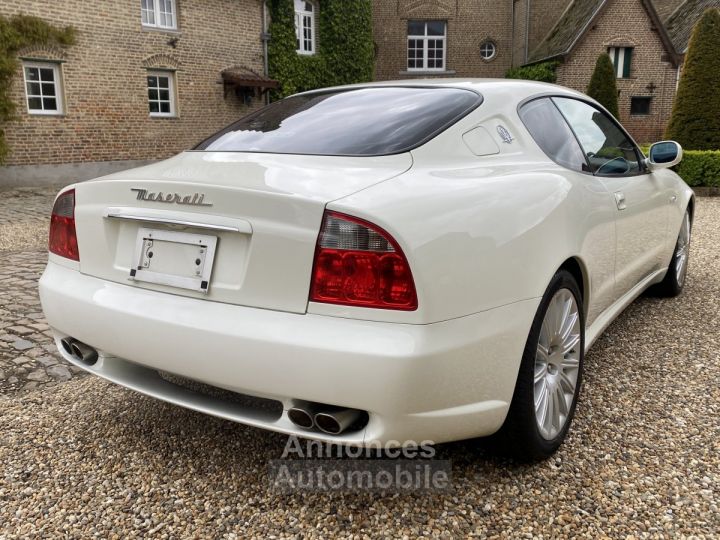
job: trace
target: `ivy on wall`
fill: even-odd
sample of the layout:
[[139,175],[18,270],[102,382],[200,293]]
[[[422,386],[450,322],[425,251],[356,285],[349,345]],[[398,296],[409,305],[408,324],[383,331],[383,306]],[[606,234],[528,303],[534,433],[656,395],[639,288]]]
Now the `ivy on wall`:
[[20,14],[10,18],[0,17],[0,164],[4,163],[9,152],[2,127],[4,123],[14,118],[16,104],[11,100],[10,93],[13,78],[18,69],[17,53],[24,48],[32,46],[51,46],[66,47],[74,44],[76,39],[76,31],[71,27],[59,29],[39,18]]
[[374,48],[372,39],[371,0],[320,0],[316,14],[316,55],[301,55],[296,52],[296,39],[293,0],[270,0],[268,4],[270,11],[271,23],[269,29],[271,37],[268,47],[268,68],[270,77],[281,82],[281,88],[273,93],[274,100],[294,93],[329,86],[372,81]]

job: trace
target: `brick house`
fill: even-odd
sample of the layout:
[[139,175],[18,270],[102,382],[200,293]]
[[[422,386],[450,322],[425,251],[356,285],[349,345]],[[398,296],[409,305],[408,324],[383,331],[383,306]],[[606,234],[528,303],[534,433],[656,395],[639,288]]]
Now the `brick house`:
[[546,0],[374,0],[373,28],[376,48],[376,80],[403,78],[449,76],[472,77],[502,77],[510,67],[554,60],[561,62],[557,70],[559,84],[585,91],[598,56],[604,52],[610,53],[617,71],[621,120],[638,141],[645,142],[661,139],[672,108],[683,51],[677,50],[658,12],[674,20],[680,36],[688,34],[697,18],[698,7],[682,8],[689,4],[720,4],[720,0]]
[[526,63],[556,60],[562,61],[557,70],[558,83],[582,91],[586,89],[598,56],[602,52],[609,52],[616,70],[620,119],[638,141],[645,142],[662,139],[665,126],[670,115],[675,94],[680,59],[652,3],[648,0],[574,0],[544,39],[531,52]]
[[169,156],[189,147],[263,103],[261,88],[273,83],[265,79],[263,32],[264,6],[261,0],[81,0],[2,0],[0,15],[9,16],[20,13],[39,17],[58,26],[73,25],[77,30],[77,44],[66,49],[30,48],[20,52],[21,65],[13,81],[11,96],[17,106],[17,119],[3,125],[10,151],[7,166],[0,168],[0,185],[45,181],[49,178],[66,180],[83,179]]

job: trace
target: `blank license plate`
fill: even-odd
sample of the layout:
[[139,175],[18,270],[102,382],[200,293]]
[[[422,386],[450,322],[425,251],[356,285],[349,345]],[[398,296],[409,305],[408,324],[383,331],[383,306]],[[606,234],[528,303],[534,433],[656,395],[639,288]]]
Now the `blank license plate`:
[[130,272],[130,279],[203,292],[208,292],[217,241],[217,237],[213,236],[152,229],[141,227],[138,232],[133,262]]

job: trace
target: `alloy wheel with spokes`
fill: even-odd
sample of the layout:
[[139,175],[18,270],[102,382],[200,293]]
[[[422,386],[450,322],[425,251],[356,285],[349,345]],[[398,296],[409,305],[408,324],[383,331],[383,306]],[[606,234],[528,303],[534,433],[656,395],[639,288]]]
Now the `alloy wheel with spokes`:
[[674,262],[675,266],[676,278],[679,286],[682,287],[684,283],[688,265],[688,261],[690,240],[690,235],[691,231],[689,214],[686,212],[683,219],[677,242]]
[[671,261],[663,280],[651,289],[651,294],[666,297],[675,297],[681,293],[687,279],[687,274],[689,266],[691,231],[692,227],[692,222],[690,209],[688,208],[683,215]]
[[557,450],[565,439],[574,414],[581,385],[585,342],[585,322],[581,289],[575,276],[566,269],[561,269],[554,275],[538,305],[523,352],[516,385],[505,422],[495,437],[498,447],[506,453],[525,461],[547,458]]
[[570,290],[563,288],[555,293],[548,306],[540,330],[535,360],[534,379],[534,399],[535,415],[539,432],[545,440],[551,440],[557,437],[567,421],[575,398],[580,364],[580,313],[574,296]]

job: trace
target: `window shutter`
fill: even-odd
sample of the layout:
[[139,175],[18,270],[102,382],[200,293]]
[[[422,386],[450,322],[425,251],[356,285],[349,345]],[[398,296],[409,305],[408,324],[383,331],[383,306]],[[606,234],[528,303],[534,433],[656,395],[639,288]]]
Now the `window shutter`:
[[630,47],[626,47],[621,50],[624,52],[624,57],[622,77],[625,78],[629,78],[631,69],[631,63],[633,48]]

